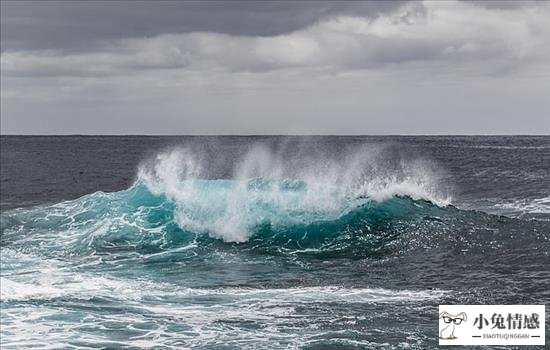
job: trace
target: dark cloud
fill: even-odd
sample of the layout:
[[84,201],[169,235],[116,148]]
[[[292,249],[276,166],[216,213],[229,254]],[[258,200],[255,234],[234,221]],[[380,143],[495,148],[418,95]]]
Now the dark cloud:
[[535,5],[538,0],[531,0],[533,1],[526,0],[522,1],[504,0],[462,0],[475,5],[484,7],[490,9],[516,9],[527,6]]
[[300,1],[295,2],[285,1],[205,1],[201,2],[181,1],[1,1],[1,36],[2,50],[59,49],[85,50],[92,49],[101,41],[115,39],[148,37],[168,33],[181,33],[206,31],[236,35],[259,36],[270,36],[294,31],[326,18],[339,15],[373,16],[393,10],[405,1],[370,1],[366,2],[352,1],[324,2]]
[[[144,71],[188,69],[205,72],[221,69],[232,72],[263,72],[282,69],[317,69],[343,72],[364,69],[375,69],[394,64],[420,64],[436,67],[446,66],[453,69],[468,67],[484,74],[505,73],[520,69],[534,62],[547,60],[549,53],[547,42],[550,25],[546,21],[550,8],[506,10],[493,10],[467,2],[434,2],[409,3],[390,13],[381,13],[374,18],[358,16],[330,17],[289,33],[267,36],[219,33],[212,30],[183,32],[134,37],[122,36],[117,40],[96,39],[100,46],[87,45],[88,50],[9,50],[2,53],[2,74],[6,77],[102,77],[138,74]],[[336,13],[350,11],[350,3],[339,4],[325,3],[334,7],[324,12]],[[196,6],[221,6],[221,3],[190,3]],[[262,8],[260,3],[249,3],[247,10]],[[268,3],[272,16],[275,12],[277,3]],[[305,8],[306,3],[297,3]],[[234,6],[245,6],[241,2]],[[289,8],[282,6],[281,11]]]

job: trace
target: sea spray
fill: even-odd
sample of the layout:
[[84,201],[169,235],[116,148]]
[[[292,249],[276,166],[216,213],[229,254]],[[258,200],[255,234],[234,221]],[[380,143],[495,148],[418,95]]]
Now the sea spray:
[[425,199],[443,206],[450,202],[449,194],[442,191],[434,170],[434,165],[419,159],[397,159],[384,147],[363,145],[348,151],[344,157],[333,158],[319,150],[303,153],[300,147],[274,150],[264,144],[254,144],[234,165],[232,179],[210,179],[208,164],[213,160],[202,158],[200,152],[191,148],[180,147],[167,150],[146,161],[140,166],[138,182],[143,182],[153,194],[164,196],[176,206],[174,217],[183,230],[206,233],[229,242],[245,242],[258,226],[267,225],[276,227],[298,225],[307,225],[317,221],[333,221],[372,200],[380,202],[397,195],[410,197],[414,199]]

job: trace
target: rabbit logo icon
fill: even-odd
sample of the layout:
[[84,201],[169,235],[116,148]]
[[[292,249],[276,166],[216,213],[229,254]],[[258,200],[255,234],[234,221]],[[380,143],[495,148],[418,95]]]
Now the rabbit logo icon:
[[439,314],[440,323],[439,330],[439,339],[452,340],[458,338],[455,335],[455,328],[462,324],[462,323],[467,321],[467,317],[466,313],[462,312],[456,315],[452,315],[445,311],[444,311]]

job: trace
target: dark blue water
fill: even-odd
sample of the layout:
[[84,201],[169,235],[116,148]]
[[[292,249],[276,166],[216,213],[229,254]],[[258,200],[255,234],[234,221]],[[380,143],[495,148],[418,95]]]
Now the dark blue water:
[[207,348],[214,349],[269,348],[344,349],[353,348],[437,348],[437,305],[442,304],[547,304],[550,300],[550,137],[17,137],[1,136],[1,321],[2,348]]

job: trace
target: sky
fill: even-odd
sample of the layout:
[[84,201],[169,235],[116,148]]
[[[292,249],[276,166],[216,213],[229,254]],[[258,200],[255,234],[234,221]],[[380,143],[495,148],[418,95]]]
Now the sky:
[[228,2],[116,1],[1,1],[1,104],[0,133],[5,134],[278,134],[550,134],[550,1],[418,1],[324,2],[232,1]]

